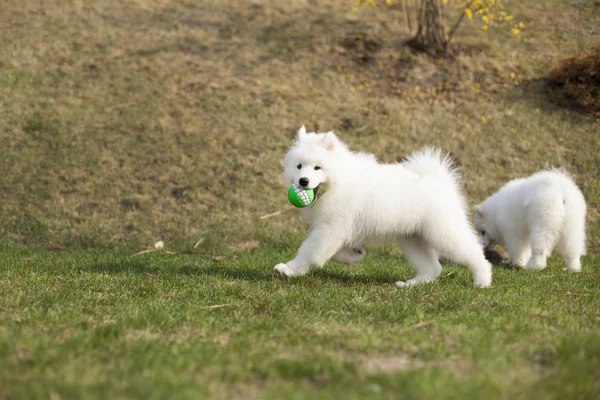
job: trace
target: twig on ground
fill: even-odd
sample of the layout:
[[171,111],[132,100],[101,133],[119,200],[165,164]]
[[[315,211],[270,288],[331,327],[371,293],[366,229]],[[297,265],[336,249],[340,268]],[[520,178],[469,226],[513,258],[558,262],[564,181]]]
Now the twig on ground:
[[136,256],[148,253],[159,251],[161,251],[162,250],[157,248],[154,248],[150,249],[144,250],[134,254],[133,256]]
[[203,251],[194,251],[190,250],[183,253],[183,254],[190,255],[206,255],[211,256],[214,261],[234,260],[238,257],[235,255],[217,254],[209,252]]
[[160,276],[156,276],[151,274],[147,272],[144,272],[144,273],[147,277],[156,279],[160,279]]
[[234,255],[215,255],[211,258],[215,261],[236,260],[236,256]]
[[194,244],[193,249],[197,248],[205,239],[203,238],[201,238]]
[[277,216],[283,213],[283,212],[284,211],[280,210],[269,214],[263,215],[259,217],[259,220],[262,220]]
[[409,328],[412,330],[413,329],[420,329],[420,328],[434,324],[436,322],[433,320],[427,320],[429,321],[424,321],[416,324]]

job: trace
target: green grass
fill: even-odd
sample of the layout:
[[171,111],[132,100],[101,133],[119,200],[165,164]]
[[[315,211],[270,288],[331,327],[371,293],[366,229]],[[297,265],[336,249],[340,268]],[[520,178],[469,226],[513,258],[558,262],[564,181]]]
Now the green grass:
[[293,255],[292,246],[273,244],[238,253],[235,261],[215,262],[209,255],[152,253],[136,256],[126,252],[56,252],[4,245],[0,265],[0,398],[197,398],[209,395],[218,398],[358,398],[367,395],[384,398],[598,398],[600,383],[600,256],[586,256],[582,275],[563,272],[564,262],[554,257],[545,271],[535,272],[496,267],[493,288],[483,290],[472,287],[470,274],[464,267],[446,266],[439,281],[406,289],[395,288],[391,283],[413,276],[410,267],[394,251],[384,248],[374,252],[361,264],[353,267],[331,264],[302,278],[284,279],[272,273],[271,266]]

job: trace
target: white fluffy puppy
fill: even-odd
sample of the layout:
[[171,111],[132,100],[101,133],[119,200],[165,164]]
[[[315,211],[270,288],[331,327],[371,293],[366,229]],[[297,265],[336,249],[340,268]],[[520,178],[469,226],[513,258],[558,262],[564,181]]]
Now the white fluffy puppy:
[[373,155],[353,152],[332,133],[307,133],[303,126],[298,132],[297,138],[284,160],[284,175],[287,182],[316,190],[315,201],[301,212],[311,226],[311,232],[299,249],[295,258],[289,262],[276,265],[275,270],[287,276],[305,275],[312,265],[322,266],[329,259],[348,264],[363,260],[365,253],[364,245],[374,242],[395,242],[400,246],[405,257],[416,272],[416,277],[405,282],[400,281],[395,284],[402,286],[435,280],[443,269],[438,260],[440,256],[468,266],[474,276],[474,285],[482,287],[490,286],[492,277],[491,266],[485,259],[482,247],[466,216],[465,201],[460,191],[459,177],[448,156],[442,157],[439,149],[425,148],[414,153],[406,162],[395,164],[379,164]]
[[496,243],[507,248],[511,263],[527,268],[541,269],[546,267],[546,260],[555,247],[565,258],[568,270],[578,273],[581,269],[580,257],[585,254],[585,223],[586,205],[582,193],[570,177],[563,171],[555,169],[539,172],[529,177],[510,181],[497,192],[475,207],[475,225],[486,248]]

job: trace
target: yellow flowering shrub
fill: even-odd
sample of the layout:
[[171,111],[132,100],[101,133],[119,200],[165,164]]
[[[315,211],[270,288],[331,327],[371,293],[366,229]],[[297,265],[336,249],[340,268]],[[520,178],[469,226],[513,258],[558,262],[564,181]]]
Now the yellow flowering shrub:
[[[482,23],[481,28],[482,30],[487,31],[489,27],[496,26],[506,26],[508,22],[513,20],[514,16],[510,15],[506,12],[502,3],[495,0],[474,0],[470,1],[452,1],[453,5],[458,7],[462,4],[465,9],[465,13],[470,21],[473,11],[480,17]],[[520,33],[525,27],[524,23],[519,23],[512,26],[510,30],[513,35],[519,35]]]
[[[521,22],[513,23],[514,16],[509,14],[504,8],[503,2],[499,0],[437,0],[441,10],[447,7],[451,7],[464,10],[453,24],[447,36],[447,41],[450,42],[453,36],[465,17],[470,21],[477,19],[481,23],[480,27],[483,32],[494,27],[498,27],[507,31],[519,38],[526,26]],[[391,6],[394,1],[401,1],[399,0],[354,0],[354,11],[358,10],[362,6],[371,6],[384,5]],[[421,0],[421,7],[428,0]],[[407,12],[406,7],[403,11]]]

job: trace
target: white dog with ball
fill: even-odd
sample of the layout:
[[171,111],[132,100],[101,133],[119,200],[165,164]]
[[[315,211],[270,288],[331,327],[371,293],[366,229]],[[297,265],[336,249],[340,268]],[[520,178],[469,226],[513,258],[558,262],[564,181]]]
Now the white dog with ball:
[[308,133],[303,126],[298,132],[296,140],[284,159],[284,176],[288,184],[313,191],[315,197],[307,207],[303,205],[302,214],[311,226],[311,232],[299,249],[295,258],[275,266],[276,271],[287,276],[305,275],[313,265],[322,266],[330,259],[348,264],[362,260],[366,254],[364,246],[372,243],[393,242],[400,246],[406,259],[416,272],[415,278],[396,283],[400,286],[433,281],[440,275],[442,268],[439,262],[440,256],[467,266],[474,276],[474,285],[482,287],[490,286],[492,278],[491,266],[484,256],[482,247],[466,216],[466,203],[460,189],[459,176],[448,156],[442,156],[439,149],[425,148],[417,151],[405,162],[394,164],[380,164],[372,154],[353,152],[332,133]]

